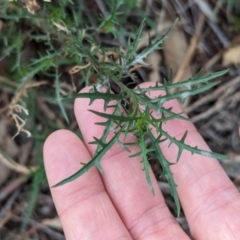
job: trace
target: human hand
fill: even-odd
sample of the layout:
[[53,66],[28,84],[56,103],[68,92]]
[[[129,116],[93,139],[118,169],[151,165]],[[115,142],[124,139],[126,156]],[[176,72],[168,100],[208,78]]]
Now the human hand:
[[[104,172],[103,176],[94,168],[79,178],[65,185],[50,189],[65,232],[66,239],[114,240],[141,239],[145,240],[162,239],[171,239],[182,240],[189,239],[177,223],[167,207],[156,180],[151,172],[152,180],[155,192],[155,197],[150,191],[145,178],[140,157],[129,158],[129,154],[118,146],[114,146],[104,157],[101,162]],[[227,239],[232,240],[240,238],[240,195],[218,162],[219,161],[198,155],[193,155],[185,151],[182,155],[180,161],[171,167],[175,181],[178,185],[178,193],[194,239],[204,240],[208,239],[212,240]],[[96,146],[87,143],[93,141],[93,136],[97,137],[101,136],[103,128],[93,123],[104,120],[87,110],[103,111],[103,101],[98,100],[88,107],[89,99],[76,99],[74,108],[77,120],[85,141],[83,144],[74,133],[66,130],[59,130],[50,135],[44,144],[44,159],[49,185],[51,186],[68,177],[78,170],[81,162],[87,162],[91,159]],[[167,122],[164,126],[166,131],[177,138],[181,138],[186,130],[189,131],[185,142],[192,146],[197,146],[201,149],[210,150],[191,122],[176,119]],[[164,142],[161,146],[165,155],[169,161],[175,161],[178,149],[173,145],[168,148],[168,144]],[[180,104],[176,100],[165,103],[176,112],[182,112]],[[140,87],[149,87],[149,83],[144,83]],[[88,87],[82,91],[89,91]]]

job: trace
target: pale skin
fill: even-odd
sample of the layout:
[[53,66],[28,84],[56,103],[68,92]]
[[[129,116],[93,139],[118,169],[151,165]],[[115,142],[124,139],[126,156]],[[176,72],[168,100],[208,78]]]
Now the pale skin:
[[[189,238],[177,223],[167,207],[162,194],[152,173],[152,180],[156,196],[153,196],[147,184],[139,157],[129,158],[129,154],[116,145],[112,148],[101,161],[104,172],[103,176],[94,168],[76,180],[65,185],[51,189],[52,196],[62,223],[65,235],[67,240],[128,240],[132,239],[141,240],[166,240],[184,240]],[[178,185],[178,192],[182,206],[188,221],[193,239],[206,240],[238,240],[240,236],[240,197],[239,192],[227,176],[217,160],[197,155],[192,155],[184,150],[180,160],[177,164],[171,167],[175,181]],[[77,99],[74,106],[76,118],[84,138],[84,143],[73,133],[67,130],[59,130],[50,135],[44,144],[44,162],[50,187],[76,172],[80,167],[82,162],[88,162],[94,154],[95,146],[87,143],[93,141],[93,136],[100,137],[103,130],[101,126],[96,125],[93,123],[105,120],[88,111],[88,109],[103,111],[103,101],[98,100],[88,107],[89,99]],[[172,120],[164,125],[165,130],[180,140],[187,129],[189,133],[185,141],[192,146],[196,146],[200,149],[210,150],[191,122],[179,120]],[[172,145],[169,149],[167,143],[160,145],[168,160],[174,162],[176,158],[177,148]],[[175,100],[166,103],[166,107],[173,107],[174,111],[178,113],[182,111],[180,104]],[[151,83],[144,83],[140,87],[149,87]],[[81,90],[87,92],[89,88]],[[132,139],[136,136],[128,136]]]

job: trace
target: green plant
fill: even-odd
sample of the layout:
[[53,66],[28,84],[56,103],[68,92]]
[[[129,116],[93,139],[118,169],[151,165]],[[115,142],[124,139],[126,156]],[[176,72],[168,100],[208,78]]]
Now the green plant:
[[[213,79],[219,77],[228,71],[223,71],[205,76],[197,75],[193,78],[179,83],[173,83],[171,75],[162,85],[156,85],[147,89],[137,88],[133,89],[123,83],[123,79],[131,79],[134,85],[135,70],[146,65],[144,59],[152,52],[160,49],[160,45],[167,37],[173,27],[158,39],[150,39],[147,47],[140,52],[136,49],[140,41],[145,24],[144,19],[135,33],[122,27],[127,22],[127,16],[119,17],[125,1],[112,0],[107,3],[108,12],[100,17],[100,23],[92,19],[83,22],[76,16],[82,16],[85,6],[82,0],[77,6],[73,5],[73,1],[62,0],[51,4],[45,4],[39,11],[38,15],[32,15],[20,6],[20,2],[14,3],[5,3],[0,10],[3,17],[8,23],[8,29],[2,37],[0,43],[4,48],[4,56],[10,55],[12,69],[6,74],[19,84],[16,93],[21,92],[21,96],[14,102],[15,106],[19,107],[18,101],[24,94],[29,86],[28,80],[42,74],[48,77],[49,82],[54,82],[55,100],[58,104],[60,110],[66,121],[68,121],[68,116],[63,101],[79,98],[90,98],[90,105],[97,99],[104,99],[105,110],[112,108],[114,113],[99,112],[93,111],[93,113],[106,119],[105,121],[97,124],[104,126],[105,130],[99,140],[95,137],[93,142],[97,147],[93,159],[70,177],[55,185],[55,187],[74,180],[94,166],[102,173],[101,160],[105,153],[110,149],[113,144],[118,144],[127,151],[129,151],[129,145],[135,145],[139,147],[139,152],[130,152],[130,156],[142,155],[143,168],[148,184],[152,192],[154,192],[149,175],[149,153],[153,152],[163,169],[162,175],[168,180],[177,209],[178,216],[180,211],[180,205],[176,189],[176,184],[171,173],[170,164],[159,147],[159,143],[166,141],[176,145],[179,149],[176,163],[179,159],[184,149],[193,153],[221,159],[225,159],[228,157],[218,154],[204,151],[186,144],[185,140],[187,132],[178,140],[172,137],[168,132],[164,131],[163,124],[168,121],[176,118],[188,121],[181,113],[177,113],[164,107],[164,102],[173,99],[178,99],[182,102],[188,97],[205,91],[217,85],[219,81],[210,81]],[[30,27],[31,31],[26,35],[32,41],[44,45],[44,50],[37,52],[36,56],[31,58],[24,62],[20,61],[24,44],[24,34],[16,29],[16,22],[20,22]],[[62,79],[60,70],[61,66],[69,66],[73,89],[78,89],[79,85],[91,85],[90,78],[94,77],[98,81],[93,86],[90,93],[62,94],[61,83]],[[121,45],[117,47],[110,47],[99,43],[96,37],[100,34],[104,34],[111,39],[118,39]],[[133,143],[126,143],[122,137],[129,133],[136,134],[138,140]],[[36,173],[32,194],[36,197],[40,184],[39,177]],[[161,95],[156,98],[149,98],[149,92],[159,90],[164,91],[166,95]],[[54,125],[54,129],[58,128],[53,120],[50,124],[46,120],[43,124],[46,128],[45,136],[50,132],[49,125]],[[155,119],[150,113],[153,109],[159,114]],[[112,95],[112,86],[117,86],[118,92]],[[51,99],[51,91],[44,93],[44,97]],[[151,144],[146,147],[145,138],[151,139]],[[77,84],[74,80],[75,74],[81,79]],[[26,132],[21,124],[17,132]],[[156,129],[156,135],[152,133],[152,129]],[[32,137],[41,136],[34,133]],[[132,0],[131,6],[137,2]],[[66,17],[67,11],[71,13]],[[179,90],[173,93],[173,89]],[[19,34],[13,36],[15,32]],[[62,19],[66,19],[64,23]]]
[[[90,106],[95,100],[100,99],[104,100],[104,110],[112,108],[114,113],[110,114],[104,112],[90,111],[106,120],[107,121],[95,123],[105,127],[103,134],[99,139],[95,137],[93,142],[97,147],[93,159],[88,163],[82,165],[81,169],[69,177],[53,186],[56,187],[65,184],[79,177],[94,166],[103,174],[104,171],[101,165],[101,159],[114,144],[118,144],[125,150],[130,152],[130,157],[140,155],[142,158],[143,169],[150,189],[154,193],[149,173],[149,161],[148,157],[150,152],[154,152],[156,158],[161,164],[163,171],[162,175],[168,180],[177,209],[178,216],[180,212],[180,205],[176,189],[177,186],[173,178],[170,167],[171,165],[165,157],[159,145],[161,143],[168,140],[170,144],[175,144],[179,149],[176,163],[179,159],[184,149],[194,154],[198,154],[219,159],[227,159],[227,157],[220,154],[209,152],[190,146],[185,143],[187,131],[180,140],[176,139],[163,129],[163,124],[168,121],[177,118],[186,121],[189,120],[180,113],[176,113],[170,109],[164,108],[164,102],[174,99],[178,99],[182,102],[188,97],[202,92],[208,90],[220,82],[216,81],[209,81],[226,73],[226,70],[205,76],[197,75],[193,78],[179,83],[173,83],[170,79],[165,81],[164,85],[156,85],[150,88],[143,89],[138,87],[132,90],[122,83],[122,79],[126,77],[134,77],[131,70],[146,65],[144,61],[148,54],[160,48],[160,45],[168,35],[175,24],[161,38],[154,41],[150,41],[147,47],[141,52],[137,53],[137,46],[140,40],[144,24],[144,20],[137,31],[133,40],[129,40],[126,52],[124,52],[119,49],[106,50],[100,46],[94,45],[91,50],[83,49],[86,65],[78,67],[78,70],[83,69],[87,69],[99,79],[99,82],[93,86],[91,92],[74,94],[68,96],[62,97],[62,100],[70,100],[78,98],[90,98]],[[137,142],[126,143],[123,137],[130,133],[135,134],[138,138]],[[149,98],[150,92],[162,90],[166,93],[155,98]],[[139,152],[133,154],[128,147],[130,145],[135,145],[139,147]],[[115,95],[110,91],[113,84],[117,85],[120,90]],[[146,147],[145,138],[147,137],[151,139],[151,145]],[[157,112],[158,116],[156,119],[150,114],[153,109]],[[182,89],[173,94],[171,90],[175,88]],[[109,56],[109,51],[112,55],[112,58],[104,58]],[[152,133],[153,128],[157,134]],[[99,60],[99,52],[101,56]],[[95,58],[98,54],[98,59]]]

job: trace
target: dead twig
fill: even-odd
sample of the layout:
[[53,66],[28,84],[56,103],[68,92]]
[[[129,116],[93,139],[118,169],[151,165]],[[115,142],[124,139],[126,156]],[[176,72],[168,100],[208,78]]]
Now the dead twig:
[[2,219],[10,210],[16,199],[17,198],[20,191],[19,189],[15,191],[8,199],[6,203],[2,208],[0,212],[0,219]]
[[26,181],[26,178],[21,176],[21,177],[18,178],[12,182],[8,184],[8,185],[1,189],[0,196],[0,202],[7,198],[14,190],[15,190],[20,186]]
[[205,16],[212,21],[216,22],[217,20],[216,15],[215,15],[213,10],[209,3],[207,2],[209,1],[204,0],[198,1],[200,0],[195,0],[195,2],[196,4]]
[[[54,238],[52,239],[61,240],[65,240],[64,236],[60,233],[59,233],[56,231],[55,231],[48,227],[32,219],[29,219],[29,223],[31,226],[40,230],[46,234],[50,237]],[[14,215],[13,214],[12,219],[19,222],[22,222],[22,218],[18,217],[20,216]]]
[[216,14],[215,14],[213,9],[212,8],[206,0],[200,0],[202,1],[196,0],[195,0],[196,6],[197,4],[199,8],[206,17],[207,17],[208,21],[207,21],[209,25],[213,31],[217,36],[220,41],[225,48],[229,46],[229,42],[226,36],[221,29],[217,24],[217,19]]
[[213,56],[213,57],[209,59],[205,65],[204,70],[205,68],[207,72],[208,71],[212,68],[213,65],[217,63],[217,61],[219,61],[221,59],[223,51],[221,51],[219,52]]
[[218,25],[210,20],[209,19],[208,23],[211,28],[218,38],[220,42],[221,42],[224,47],[225,48],[229,47],[230,43],[226,36]]
[[5,217],[1,218],[0,223],[0,229],[11,219],[12,213],[10,209],[4,216]]
[[23,234],[22,233],[22,238],[21,236],[20,240],[26,240],[30,238],[32,234],[33,235],[35,233],[37,233],[38,229],[38,227],[33,227],[29,229]]
[[210,94],[207,95],[203,98],[201,98],[197,101],[191,105],[189,107],[185,108],[185,112],[188,113],[192,112],[194,110],[198,107],[206,103],[215,99],[224,92],[227,90],[225,89],[230,89],[230,88],[235,90],[236,89],[236,85],[239,85],[240,83],[240,77],[237,77],[230,81],[218,88]]
[[24,166],[17,163],[8,156],[0,149],[0,160],[5,166],[14,171],[22,174],[27,175],[31,173],[32,172],[37,170],[37,167],[34,167],[28,168]]
[[224,107],[228,105],[233,101],[240,101],[240,95],[238,91],[237,93],[236,93],[223,101],[219,101],[211,108],[205,112],[202,113],[192,118],[191,120],[195,123],[201,120],[206,119],[212,115],[223,109]]

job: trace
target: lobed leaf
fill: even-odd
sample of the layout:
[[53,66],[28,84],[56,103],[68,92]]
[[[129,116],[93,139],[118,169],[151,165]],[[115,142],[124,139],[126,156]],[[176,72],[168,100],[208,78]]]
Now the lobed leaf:
[[159,85],[157,82],[155,86],[147,88],[142,89],[139,87],[137,87],[134,91],[138,92],[139,91],[143,92],[160,91],[166,91],[166,87],[167,89],[182,88],[186,88],[189,90],[191,90],[194,85],[198,85],[194,87],[199,87],[199,84],[208,83],[209,83],[209,81],[217,78],[226,74],[229,70],[228,69],[213,73],[203,76],[199,75],[202,73],[200,71],[195,77],[176,83],[174,83],[166,81],[164,84],[165,85]]
[[[173,165],[169,163],[162,152],[161,147],[160,149],[159,143],[155,138],[153,134],[150,131],[149,135],[152,141],[154,149],[155,149],[156,156],[161,165],[163,169],[163,171],[162,175],[165,176],[169,184],[171,190],[171,194],[174,200],[177,210],[177,217],[178,215],[179,217],[181,208],[180,203],[178,196],[177,190],[177,186],[173,178],[173,175],[170,169],[170,166]],[[158,137],[159,139],[161,138],[159,137]]]
[[100,162],[102,158],[106,153],[113,145],[115,143],[116,143],[118,136],[119,138],[120,132],[119,132],[115,134],[115,136],[106,144],[104,144],[104,145],[100,151],[95,155],[91,161],[83,165],[81,169],[69,177],[61,181],[53,186],[51,187],[57,187],[63,185],[76,179],[85,173],[91,168],[94,166],[103,174],[103,171]]
[[144,61],[144,60],[148,55],[156,50],[160,49],[159,45],[167,38],[169,34],[175,26],[177,24],[178,18],[173,24],[171,28],[159,39],[157,40],[153,43],[149,42],[149,44],[147,48],[143,50],[140,54],[137,54],[137,56],[125,66],[128,68],[129,68],[137,64],[143,65],[147,65],[146,64]]
[[142,160],[143,168],[144,173],[145,171],[145,176],[149,187],[151,191],[153,194],[154,196],[154,190],[151,179],[150,172],[149,167],[150,169],[150,165],[148,161],[148,156],[147,154],[152,151],[154,150],[152,149],[148,149],[146,146],[144,138],[146,134],[142,131],[140,134],[139,139],[137,143],[138,146],[139,144],[140,149],[141,150],[137,153],[130,156],[130,157],[141,156]]
[[178,161],[183,150],[186,150],[192,153],[193,154],[197,154],[208,157],[213,158],[219,159],[222,160],[228,160],[229,158],[228,156],[220,154],[207,151],[198,149],[197,147],[193,147],[184,143],[184,142],[186,138],[187,132],[185,132],[181,140],[178,140],[174,137],[173,137],[167,133],[167,132],[162,129],[160,129],[161,134],[167,138],[170,142],[176,145],[179,149],[178,158],[177,156],[177,161]]

